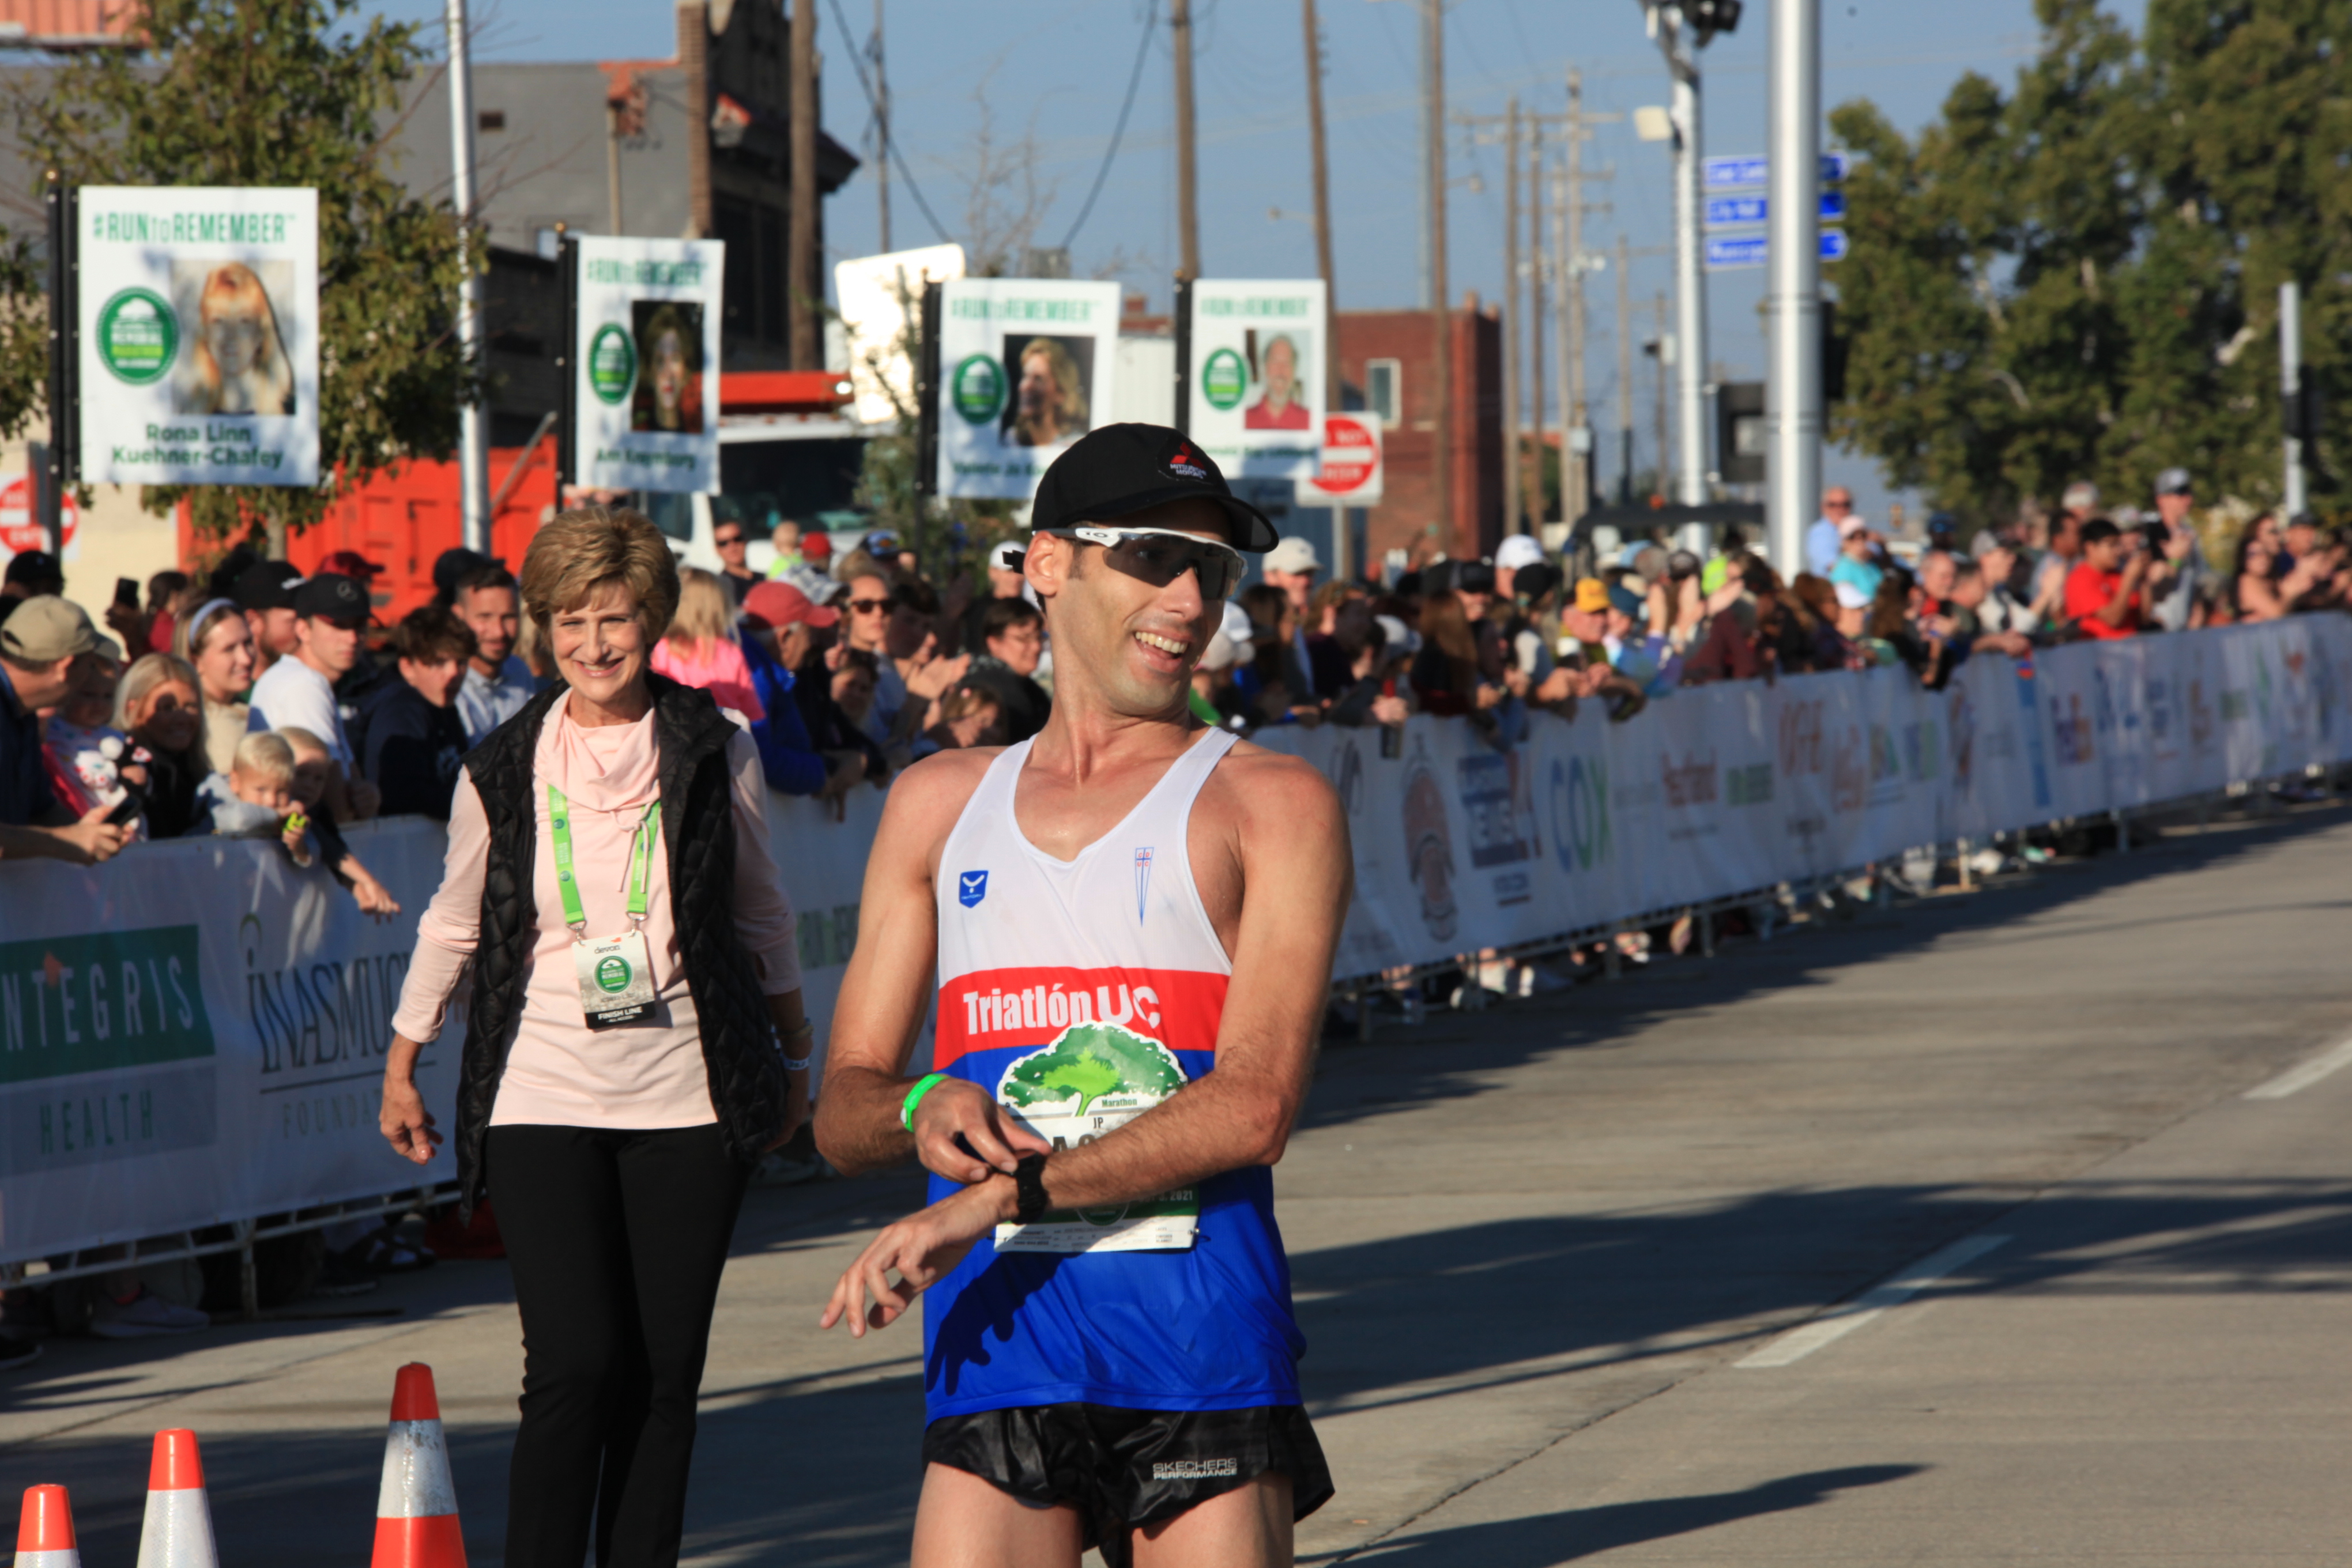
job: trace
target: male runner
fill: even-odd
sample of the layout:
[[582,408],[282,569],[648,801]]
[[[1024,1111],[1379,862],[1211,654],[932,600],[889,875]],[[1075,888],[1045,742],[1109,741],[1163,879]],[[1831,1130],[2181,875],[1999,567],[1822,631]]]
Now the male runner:
[[[1255,1568],[1292,1562],[1292,1524],[1332,1494],[1326,1464],[1299,1402],[1288,1272],[1271,1210],[1271,1174],[1305,1097],[1351,874],[1344,813],[1314,768],[1202,725],[1188,710],[1189,682],[1250,552],[1273,546],[1273,527],[1175,430],[1124,424],[1091,432],[1059,458],[1040,482],[1024,572],[1045,608],[1058,668],[1051,719],[1037,738],[1009,748],[939,752],[895,784],[867,868],[859,937],[836,1009],[816,1137],[845,1173],[917,1157],[932,1173],[930,1206],[881,1232],[838,1283],[822,1322],[885,1328],[926,1293],[926,1477],[912,1543],[916,1568],[1072,1568],[1091,1544],[1112,1564]],[[933,1074],[907,1072],[935,968],[940,982]]]

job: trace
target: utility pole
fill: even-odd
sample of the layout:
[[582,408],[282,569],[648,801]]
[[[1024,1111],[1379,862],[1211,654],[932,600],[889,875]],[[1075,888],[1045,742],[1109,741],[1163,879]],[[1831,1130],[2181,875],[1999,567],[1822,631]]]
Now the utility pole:
[[1520,344],[1519,314],[1521,297],[1518,239],[1519,149],[1521,133],[1518,102],[1515,95],[1507,102],[1505,135],[1506,164],[1504,274],[1504,432],[1506,460],[1503,468],[1506,530],[1513,534],[1526,531],[1521,505],[1520,416]]
[[1803,531],[1820,513],[1822,405],[1820,243],[1820,0],[1774,0],[1769,26],[1769,342],[1770,369],[1767,387],[1767,421],[1769,437],[1768,521],[1772,560],[1787,581],[1803,567]]
[[[1543,116],[1530,116],[1528,179],[1530,216],[1528,255],[1530,289],[1528,339],[1530,354],[1529,392],[1532,405],[1530,426],[1534,434],[1534,463],[1522,495],[1528,522],[1540,524],[1544,512],[1540,456],[1546,415],[1544,334],[1547,310],[1543,134]],[[1511,461],[1524,470],[1528,468],[1529,453],[1515,447]]]
[[2290,280],[2279,285],[2279,336],[2282,401],[2286,413],[2284,447],[2284,512],[2289,519],[2307,509],[2306,467],[2300,435],[2306,427],[2302,382],[2299,283]]
[[1197,220],[1197,180],[1192,23],[1189,0],[1171,0],[1171,22],[1173,46],[1178,174],[1180,275],[1187,280],[1199,278],[1201,269]]
[[889,188],[890,108],[885,65],[884,0],[874,0],[874,21],[870,50],[875,95],[875,114],[877,128],[877,153],[875,166],[877,196],[879,251],[886,254],[893,250]]
[[623,215],[621,151],[625,121],[628,107],[622,94],[616,93],[608,97],[607,191],[608,213],[608,234],[617,237],[623,233]]
[[[816,167],[816,0],[793,0],[790,21],[788,153],[790,168],[788,230],[786,240],[786,312],[790,362],[793,370],[823,370],[822,289],[817,271],[818,177]],[[698,126],[690,133],[707,133]]]
[[[1323,362],[1325,371],[1324,410],[1333,414],[1340,410],[1342,380],[1337,327],[1338,312],[1329,200],[1327,145],[1322,91],[1323,59],[1315,0],[1301,0],[1310,129],[1314,227],[1318,271],[1325,285]],[[1334,581],[1351,581],[1362,569],[1363,563],[1354,559],[1347,506],[1335,504],[1330,510]]]
[[1427,124],[1426,173],[1429,192],[1430,303],[1433,338],[1433,475],[1435,526],[1441,542],[1450,553],[1455,544],[1451,489],[1451,446],[1453,438],[1451,340],[1446,249],[1446,174],[1443,60],[1443,0],[1423,0],[1424,41],[1424,102]]
[[1615,243],[1615,300],[1618,359],[1618,426],[1620,443],[1619,505],[1632,505],[1632,480],[1634,448],[1633,400],[1633,367],[1630,296],[1630,253],[1626,237],[1620,231]]
[[[466,546],[488,556],[492,549],[487,422],[481,400],[481,341],[482,282],[477,268],[467,263],[457,305],[457,340],[473,381],[459,406],[459,443],[462,531]],[[454,203],[461,226],[461,247],[477,218],[475,180],[476,121],[472,100],[466,0],[446,0],[445,22],[448,36],[448,91],[451,119]]]
[[1583,276],[1599,259],[1586,256],[1582,240],[1582,219],[1588,213],[1610,213],[1609,204],[1588,205],[1583,199],[1583,183],[1587,178],[1610,179],[1610,173],[1587,174],[1581,163],[1583,144],[1591,139],[1591,126],[1622,121],[1620,112],[1587,113],[1582,105],[1580,71],[1571,67],[1567,73],[1566,226],[1562,314],[1568,376],[1563,404],[1563,521],[1572,521],[1591,506],[1591,436],[1588,411]]
[[[1551,321],[1554,353],[1555,398],[1559,415],[1558,454],[1561,522],[1574,520],[1569,429],[1575,405],[1571,383],[1571,358],[1568,335],[1571,279],[1575,259],[1570,239],[1570,184],[1565,164],[1553,174],[1551,260],[1558,289]],[[1573,159],[1576,145],[1571,126],[1565,156]]]
[[1671,367],[1677,363],[1677,351],[1687,354],[1687,349],[1677,344],[1668,327],[1669,316],[1667,296],[1662,289],[1655,294],[1654,304],[1657,364],[1655,417],[1656,464],[1658,494],[1672,497],[1668,410],[1669,400],[1668,384]]
[[1705,285],[1701,250],[1701,159],[1704,142],[1697,50],[1706,33],[1688,16],[1695,0],[1643,0],[1654,36],[1658,37],[1673,79],[1671,118],[1674,130],[1674,196],[1676,256],[1677,400],[1682,437],[1678,500],[1697,506],[1707,501],[1705,377],[1707,364]]

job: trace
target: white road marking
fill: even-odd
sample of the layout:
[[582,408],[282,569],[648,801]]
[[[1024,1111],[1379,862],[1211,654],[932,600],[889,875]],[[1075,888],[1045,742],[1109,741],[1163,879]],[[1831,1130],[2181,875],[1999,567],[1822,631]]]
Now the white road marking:
[[1898,1275],[1780,1336],[1733,1364],[1738,1369],[1762,1369],[1787,1366],[1856,1330],[1981,1256],[2009,1242],[2008,1236],[1981,1235],[1958,1241],[1913,1264]]
[[2347,1039],[2280,1075],[2245,1092],[2242,1098],[2249,1100],[2273,1100],[2284,1099],[2324,1079],[2352,1063],[2352,1039]]

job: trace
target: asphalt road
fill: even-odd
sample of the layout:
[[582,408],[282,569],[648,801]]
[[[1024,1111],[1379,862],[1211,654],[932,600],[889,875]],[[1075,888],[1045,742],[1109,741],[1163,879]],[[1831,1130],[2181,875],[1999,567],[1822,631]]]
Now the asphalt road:
[[[1310,1349],[1304,1377],[1340,1491],[1300,1532],[1302,1558],[1406,1568],[1542,1568],[1552,1563],[2255,1563],[2337,1561],[2352,1516],[2340,1479],[2352,1455],[2352,1069],[2263,1099],[2245,1096],[2352,1035],[2352,973],[2342,961],[2352,813],[2313,807],[1903,908],[1891,922],[1808,928],[1629,977],[1332,1048],[1276,1187]],[[393,1368],[420,1359],[437,1371],[471,1562],[497,1564],[520,1348],[503,1265],[451,1263],[360,1299],[305,1308],[398,1314],[225,1326],[186,1340],[122,1346],[73,1340],[0,1383],[0,1482],[69,1484],[90,1568],[132,1562],[152,1431],[189,1425],[204,1437],[216,1532],[230,1568],[361,1562],[368,1549]],[[912,1327],[858,1342],[813,1331],[824,1289],[872,1226],[917,1201],[911,1178],[753,1194],[715,1327],[687,1544],[694,1563],[901,1563],[916,1483],[921,1403]]]

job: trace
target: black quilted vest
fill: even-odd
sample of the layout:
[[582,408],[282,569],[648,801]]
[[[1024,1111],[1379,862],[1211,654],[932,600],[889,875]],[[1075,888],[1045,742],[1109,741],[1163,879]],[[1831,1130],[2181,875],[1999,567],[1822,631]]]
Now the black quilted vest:
[[[707,692],[648,673],[659,752],[661,832],[685,972],[698,1019],[710,1097],[731,1152],[749,1164],[782,1130],[785,1083],[771,1017],[753,962],[738,936],[733,912],[736,850],[727,748],[736,730]],[[536,938],[535,857],[538,853],[533,758],[544,719],[569,689],[559,681],[488,736],[465,760],[488,816],[489,842],[457,1095],[455,1138],[462,1215],[468,1216],[482,1193],[484,1138],[523,1001],[525,975]]]

